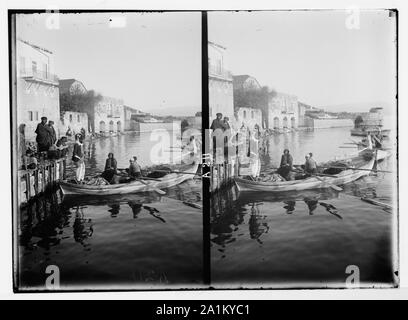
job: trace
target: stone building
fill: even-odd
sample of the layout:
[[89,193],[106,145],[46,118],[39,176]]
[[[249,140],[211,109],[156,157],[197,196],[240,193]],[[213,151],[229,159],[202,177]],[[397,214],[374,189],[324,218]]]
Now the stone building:
[[125,117],[124,105],[123,100],[111,97],[103,96],[100,102],[99,101],[95,107],[94,123],[95,131],[96,133],[119,132],[124,131]]
[[225,59],[225,52],[226,48],[218,44],[212,42],[208,42],[208,54],[209,76],[209,110],[210,122],[216,118],[216,114],[220,112],[231,119],[234,117],[233,92],[233,78],[227,67]]
[[297,128],[298,124],[298,100],[297,96],[280,92],[276,92],[276,94],[270,96],[268,104],[268,121],[270,129],[288,129]]
[[258,81],[254,77],[247,75],[235,75],[237,76],[233,76],[233,86],[234,90],[257,90],[261,89],[261,86]]
[[235,119],[239,128],[243,125],[247,128],[252,129],[256,126],[258,126],[261,130],[262,128],[262,112],[260,109],[252,108],[246,108],[242,107],[236,110],[236,114]]
[[61,112],[61,116],[60,129],[61,135],[65,135],[68,130],[69,127],[73,133],[73,137],[76,133],[80,133],[82,128],[86,131],[88,131],[88,116],[86,113],[69,111],[63,111]]
[[60,112],[58,79],[54,72],[54,57],[52,52],[46,49],[19,38],[16,42],[16,71],[17,89],[16,93],[17,121],[17,126],[25,125],[25,139],[28,141],[34,141],[36,136],[35,131],[36,127],[42,116],[46,116],[50,120],[54,121],[58,137],[60,134],[58,126],[60,116]]
[[78,80],[74,79],[60,79],[59,82],[59,93],[62,94],[67,94],[65,93],[72,94],[84,94],[88,91],[87,90],[82,82]]

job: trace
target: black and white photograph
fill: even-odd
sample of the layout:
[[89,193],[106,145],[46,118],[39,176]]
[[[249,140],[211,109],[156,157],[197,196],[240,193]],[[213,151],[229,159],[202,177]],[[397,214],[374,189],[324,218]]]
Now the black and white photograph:
[[[407,239],[405,224],[403,122],[405,116],[404,75],[400,68],[405,44],[400,35],[406,24],[400,5],[352,4],[317,5],[317,1],[311,0],[302,7],[294,4],[258,5],[238,1],[230,6],[219,3],[215,6],[170,4],[160,5],[104,1],[96,4],[86,0],[82,6],[21,5],[6,6],[5,57],[8,69],[3,98],[8,99],[1,127],[7,154],[0,158],[5,173],[2,193],[4,208],[2,249],[4,260],[0,277],[7,278],[8,296],[39,299],[72,297],[91,298],[159,299],[154,303],[144,305],[152,319],[231,317],[244,319],[257,313],[249,300],[336,297],[346,299],[367,296],[391,297],[406,287]],[[191,305],[183,304],[182,299],[198,300]]]
[[212,149],[211,190],[211,279],[215,288],[302,288],[393,287],[398,285],[397,222],[397,93],[396,70],[396,12],[391,10],[303,10],[236,12],[208,12],[209,113]]
[[12,31],[13,99],[12,112],[14,156],[15,218],[14,284],[17,291],[159,289],[200,287],[203,281],[202,261],[202,183],[199,175],[201,150],[201,12],[55,12],[25,13],[11,14]]

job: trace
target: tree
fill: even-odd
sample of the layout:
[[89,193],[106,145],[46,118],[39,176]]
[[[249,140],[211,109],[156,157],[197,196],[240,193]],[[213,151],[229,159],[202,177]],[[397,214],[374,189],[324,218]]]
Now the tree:
[[265,123],[267,128],[269,127],[268,118],[268,104],[270,99],[276,95],[276,93],[274,90],[270,90],[267,86],[264,86],[259,89],[252,88],[250,89],[238,88],[234,89],[233,93],[234,103],[234,109],[237,110],[242,107],[248,108],[249,107],[259,109],[262,111],[262,117],[263,123]]
[[359,115],[355,118],[354,122],[355,128],[358,128],[363,121],[364,123],[364,121],[361,115]]
[[82,112],[88,114],[88,129],[90,132],[94,132],[94,125],[95,105],[102,100],[102,96],[94,92],[94,90],[90,90],[84,93],[78,90],[77,91],[60,94],[60,103],[61,111]]

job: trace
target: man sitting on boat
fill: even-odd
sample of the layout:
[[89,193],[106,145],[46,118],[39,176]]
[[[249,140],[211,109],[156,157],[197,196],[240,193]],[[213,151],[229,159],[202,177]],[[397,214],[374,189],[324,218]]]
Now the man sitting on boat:
[[139,178],[142,176],[141,172],[141,168],[139,164],[137,162],[137,158],[135,155],[132,160],[131,158],[129,161],[130,163],[128,173],[130,178],[132,179]]
[[277,172],[280,175],[286,180],[292,180],[292,176],[291,173],[293,165],[293,158],[290,154],[288,149],[285,149],[283,154],[281,158],[280,166]]
[[310,176],[311,175],[317,173],[317,164],[315,160],[313,159],[313,155],[312,153],[308,153],[305,157],[306,161],[305,162],[305,166],[304,170],[306,174]]
[[104,171],[101,176],[109,182],[113,181],[112,180],[112,179],[117,172],[117,162],[115,158],[113,153],[109,153],[108,156],[108,158],[106,160],[105,167]]

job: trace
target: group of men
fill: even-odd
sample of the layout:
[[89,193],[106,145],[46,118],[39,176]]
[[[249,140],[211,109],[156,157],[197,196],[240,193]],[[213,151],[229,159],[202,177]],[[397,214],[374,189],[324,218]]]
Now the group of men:
[[100,176],[112,184],[119,183],[124,181],[136,179],[142,177],[141,170],[141,166],[138,164],[136,156],[129,160],[129,167],[126,171],[128,176],[124,177],[123,173],[118,174],[117,161],[115,158],[113,153],[109,153],[105,163],[104,173]]
[[294,175],[293,172],[302,173],[306,176],[310,176],[317,173],[317,163],[313,158],[313,154],[309,153],[305,155],[305,163],[302,167],[304,172],[301,172],[293,169],[293,158],[288,149],[285,149],[281,159],[280,165],[277,173],[282,176],[285,180],[289,181],[294,179]]
[[223,117],[222,113],[217,113],[216,115],[216,119],[213,120],[211,125],[210,129],[214,130],[213,131],[217,129],[221,129],[221,130],[225,131],[231,128],[229,122],[229,118],[227,117]]
[[36,140],[38,144],[38,152],[47,152],[53,144],[54,145],[57,141],[57,137],[56,132],[54,128],[54,123],[52,120],[48,121],[47,117],[41,117],[41,121],[37,126],[35,133],[37,134]]

